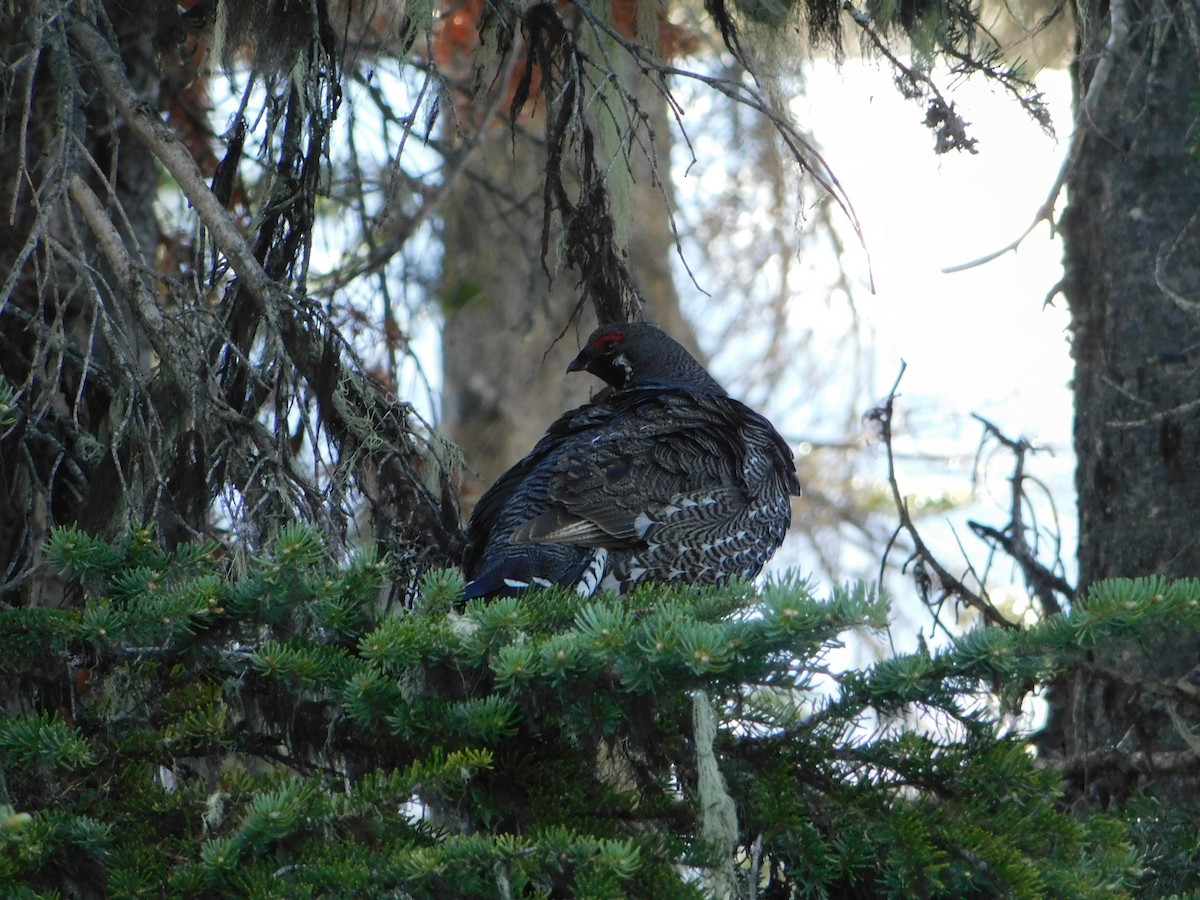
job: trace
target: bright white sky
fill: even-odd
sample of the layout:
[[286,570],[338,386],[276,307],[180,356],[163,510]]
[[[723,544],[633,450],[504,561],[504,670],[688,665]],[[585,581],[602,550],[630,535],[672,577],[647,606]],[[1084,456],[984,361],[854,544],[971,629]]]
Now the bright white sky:
[[[877,294],[856,297],[857,307],[876,337],[876,396],[885,396],[904,359],[907,363],[899,402],[908,432],[897,449],[960,458],[960,462],[942,466],[900,461],[903,491],[929,496],[969,492],[972,462],[981,430],[967,415],[979,412],[1013,437],[1024,436],[1054,451],[1031,459],[1031,471],[1049,483],[1058,507],[1068,579],[1074,577],[1074,519],[1071,378],[1065,303],[1060,296],[1050,308],[1044,299],[1061,277],[1061,247],[1042,223],[1017,251],[962,273],[944,274],[941,269],[981,257],[1010,243],[1029,226],[1055,179],[1070,136],[1070,87],[1066,72],[1048,71],[1039,78],[1059,134],[1058,141],[1045,135],[1010,98],[977,81],[959,85],[952,95],[978,141],[978,154],[934,155],[932,134],[923,125],[924,107],[900,96],[886,72],[874,63],[852,59],[839,68],[819,63],[807,81],[807,95],[795,104],[795,116],[813,134],[860,217]],[[984,546],[964,526],[969,517],[1001,526],[1012,459],[999,458],[978,500],[951,514],[922,523],[922,533],[950,565],[961,561],[954,534],[982,563]],[[843,266],[866,282],[867,253],[851,245]],[[781,553],[783,564],[806,568],[804,560]],[[876,467],[880,480],[887,474],[881,452]],[[1006,581],[1011,573],[1004,567],[996,575]]]
[[[923,107],[899,96],[886,73],[874,64],[855,60],[837,70],[825,65],[809,82],[808,95],[795,111],[817,136],[863,225],[878,294],[859,305],[880,336],[880,376],[890,380],[903,357],[909,363],[902,390],[914,403],[919,399],[981,413],[1011,431],[1066,448],[1070,439],[1069,353],[1064,334],[1068,319],[1062,299],[1043,309],[1045,296],[1061,277],[1061,247],[1043,223],[1016,252],[964,273],[943,274],[940,269],[974,259],[1009,244],[1031,223],[1057,174],[1070,132],[1069,82],[1065,72],[1044,72],[1037,82],[1047,97],[1061,139],[1047,137],[1007,94],[999,95],[978,79],[959,86],[952,94],[978,142],[978,154],[934,155],[932,134],[922,125]],[[865,257],[842,260],[852,270],[865,271]]]

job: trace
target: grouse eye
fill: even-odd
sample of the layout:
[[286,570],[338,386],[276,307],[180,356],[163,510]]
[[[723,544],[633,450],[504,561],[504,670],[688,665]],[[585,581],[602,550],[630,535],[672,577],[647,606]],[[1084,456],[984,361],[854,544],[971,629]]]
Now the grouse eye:
[[621,340],[621,335],[617,332],[609,332],[600,336],[592,343],[595,350],[601,353],[607,353],[615,349]]

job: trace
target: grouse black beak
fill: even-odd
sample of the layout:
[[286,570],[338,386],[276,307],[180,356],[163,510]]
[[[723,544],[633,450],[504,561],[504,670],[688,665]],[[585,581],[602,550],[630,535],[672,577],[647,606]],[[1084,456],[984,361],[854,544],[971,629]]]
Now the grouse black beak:
[[587,362],[585,359],[585,351],[581,351],[567,367],[566,372],[570,373],[574,372],[583,371],[587,368]]

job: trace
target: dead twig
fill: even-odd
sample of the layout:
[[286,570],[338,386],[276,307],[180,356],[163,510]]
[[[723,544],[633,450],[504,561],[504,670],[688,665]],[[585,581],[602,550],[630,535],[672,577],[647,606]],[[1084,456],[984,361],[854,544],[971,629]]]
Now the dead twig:
[[1014,455],[1014,470],[1009,479],[1011,486],[1008,524],[1001,529],[970,520],[967,525],[978,537],[994,548],[999,548],[1019,566],[1030,591],[1040,601],[1046,615],[1060,615],[1063,610],[1059,595],[1069,602],[1075,597],[1075,589],[1066,579],[1038,559],[1037,549],[1028,539],[1030,528],[1025,521],[1025,512],[1029,504],[1024,484],[1030,479],[1025,473],[1026,455],[1039,449],[1023,438],[1013,439],[1005,435],[997,426],[981,416],[971,415],[985,427],[985,439],[992,437]]
[[881,572],[899,535],[906,534],[913,545],[913,551],[901,567],[903,573],[911,568],[918,592],[924,602],[933,609],[940,622],[940,607],[948,599],[953,598],[967,607],[979,611],[988,623],[1002,627],[1011,628],[1019,627],[1000,613],[988,597],[985,589],[981,587],[978,592],[971,589],[959,578],[952,575],[939,561],[923,540],[910,514],[907,501],[901,493],[896,473],[892,429],[896,392],[907,365],[902,362],[899,374],[889,393],[882,403],[869,412],[865,418],[877,426],[887,452],[888,480],[899,518],[899,524],[887,546],[881,565]]

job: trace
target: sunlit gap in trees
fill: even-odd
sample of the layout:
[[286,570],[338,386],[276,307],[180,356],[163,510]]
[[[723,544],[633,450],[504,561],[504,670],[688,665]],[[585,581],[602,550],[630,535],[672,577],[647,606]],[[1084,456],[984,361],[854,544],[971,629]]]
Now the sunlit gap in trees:
[[[1064,307],[1043,302],[1061,276],[1060,246],[1041,226],[1014,252],[981,267],[950,275],[940,270],[1007,245],[1030,224],[1055,178],[1071,130],[1067,73],[1047,70],[1039,79],[1060,134],[1056,143],[1005,98],[982,84],[960,84],[954,95],[979,141],[979,155],[934,156],[921,105],[902,99],[881,66],[855,59],[838,68],[825,61],[807,65],[792,111],[800,125],[814,135],[862,223],[867,248],[860,246],[844,216],[830,215],[831,230],[807,227],[822,212],[809,192],[798,195],[796,178],[779,187],[748,169],[748,158],[727,148],[763,151],[710,108],[720,99],[686,88],[684,121],[697,161],[685,178],[689,151],[677,141],[674,166],[685,257],[698,286],[680,263],[676,277],[718,377],[768,411],[796,446],[839,461],[820,468],[847,477],[852,492],[880,492],[884,475],[882,454],[859,416],[887,392],[903,358],[909,366],[900,390],[902,418],[895,443],[903,489],[927,510],[922,518],[928,539],[950,568],[966,568],[963,552],[985,558],[987,549],[966,528],[967,519],[1003,522],[1011,463],[999,453],[977,457],[982,431],[972,412],[1053,451],[1035,457],[1036,475],[1051,488],[1068,578],[1074,570],[1074,508],[1069,355]],[[893,572],[888,583],[896,603],[898,650],[911,649],[930,622],[907,577]],[[843,529],[824,541],[841,573],[868,574],[878,563],[881,543]],[[1018,575],[998,565],[988,586],[1017,619],[1029,605]],[[824,573],[810,546],[793,535],[771,566]],[[768,385],[754,380],[769,368],[763,357],[773,345],[793,349]],[[889,650],[857,638],[847,652],[861,662]],[[707,232],[725,243],[719,253],[701,239]],[[771,331],[787,330],[788,343]]]

